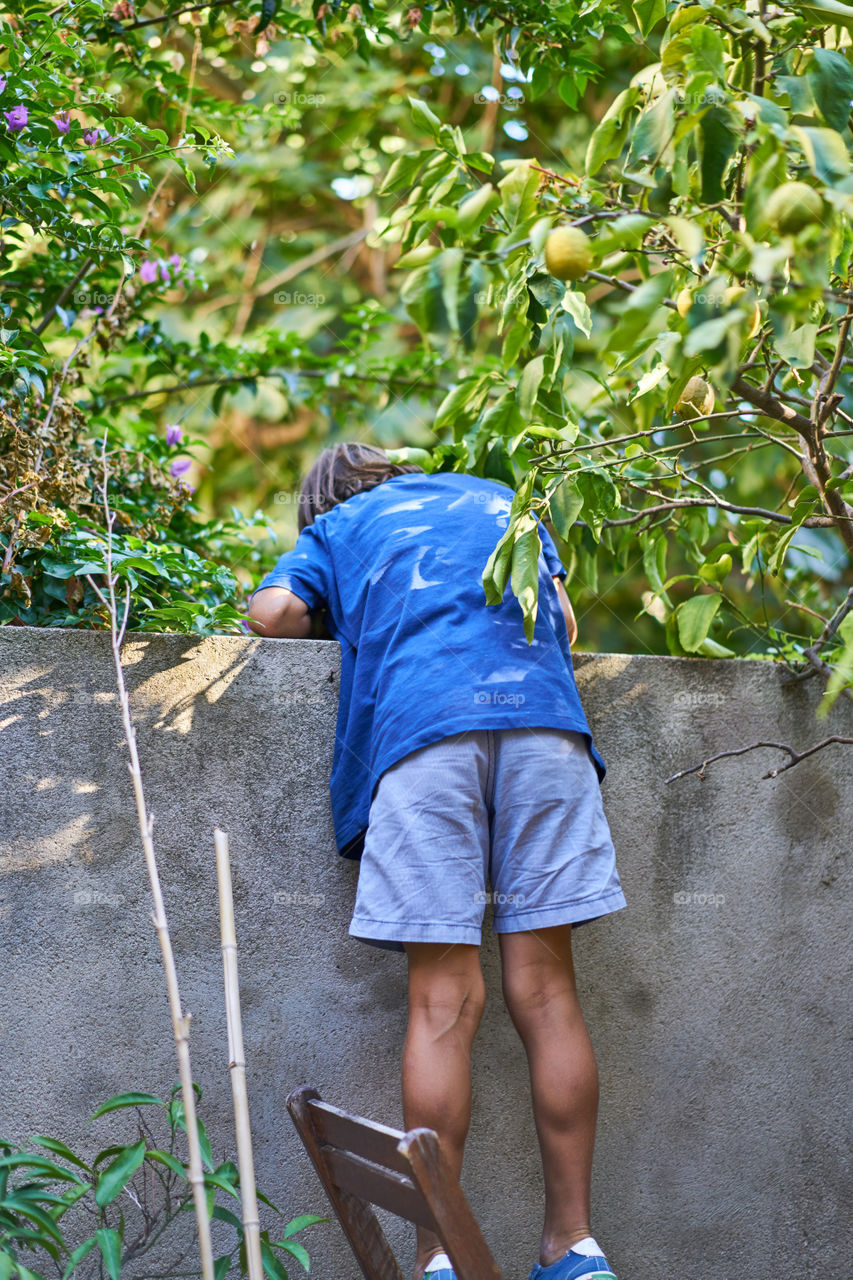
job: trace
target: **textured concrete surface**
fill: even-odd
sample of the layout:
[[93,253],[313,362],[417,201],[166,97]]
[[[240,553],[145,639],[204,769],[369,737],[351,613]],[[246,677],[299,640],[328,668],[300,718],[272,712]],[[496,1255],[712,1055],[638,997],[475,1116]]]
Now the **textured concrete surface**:
[[[667,786],[664,778],[716,751],[767,738],[804,746],[832,731],[853,733],[851,707],[839,705],[825,726],[815,724],[816,681],[787,688],[770,664],[613,655],[577,656],[578,685],[609,773],[602,787],[629,907],[576,933],[577,975],[601,1071],[601,1112],[595,1167],[593,1224],[622,1280],[848,1279],[850,1272],[849,860],[853,754],[836,745],[770,782],[760,776],[781,758],[765,748]],[[350,939],[346,933],[358,868],[335,854],[327,795],[337,698],[338,647],[332,642],[157,636],[129,640],[126,664],[184,1004],[192,1013],[192,1069],[204,1092],[201,1110],[218,1160],[235,1157],[225,1029],[212,830],[219,823],[231,837],[245,1037],[259,1187],[289,1214],[326,1208],[282,1103],[292,1086],[312,1082],[329,1100],[399,1126],[398,1065],[405,1024],[405,960]],[[166,1096],[177,1075],[165,986],[126,769],[107,638],[94,633],[0,629],[0,797],[1,1135],[55,1134],[90,1151],[134,1136],[129,1116],[87,1120],[98,1101],[131,1087]],[[476,1050],[474,1117],[463,1182],[507,1280],[524,1277],[534,1259],[541,1216],[541,1182],[522,1051],[500,1001],[497,951],[487,922],[483,952],[490,998]],[[318,1280],[357,1280],[358,1272],[335,1226],[306,1234]],[[408,1230],[395,1228],[392,1236],[409,1259]]]

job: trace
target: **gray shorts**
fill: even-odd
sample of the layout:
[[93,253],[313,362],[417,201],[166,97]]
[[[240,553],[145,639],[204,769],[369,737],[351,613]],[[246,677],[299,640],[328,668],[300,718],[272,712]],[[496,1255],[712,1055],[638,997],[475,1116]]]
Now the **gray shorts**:
[[495,932],[517,932],[588,921],[626,906],[595,767],[581,732],[553,728],[469,729],[412,752],[382,773],[371,804],[350,935],[376,946],[402,951],[404,942],[426,941],[480,945],[485,902],[492,902]]

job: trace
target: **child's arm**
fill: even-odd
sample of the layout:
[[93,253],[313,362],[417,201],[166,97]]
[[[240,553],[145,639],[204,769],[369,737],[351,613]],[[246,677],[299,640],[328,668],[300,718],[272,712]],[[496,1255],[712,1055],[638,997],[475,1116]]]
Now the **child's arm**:
[[566,622],[570,646],[574,646],[576,642],[578,634],[578,629],[576,620],[567,594],[561,578],[555,575],[553,579],[557,589],[559,600]]
[[277,638],[307,638],[311,630],[311,618],[307,604],[298,596],[286,588],[271,586],[257,590],[249,605],[249,625],[254,632],[262,636]]

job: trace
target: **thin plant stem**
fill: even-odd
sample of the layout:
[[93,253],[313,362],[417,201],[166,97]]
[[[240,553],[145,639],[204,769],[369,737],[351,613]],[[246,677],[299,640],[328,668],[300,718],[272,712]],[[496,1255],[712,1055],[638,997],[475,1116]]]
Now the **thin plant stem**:
[[196,1213],[203,1280],[214,1280],[213,1255],[206,1199],[189,1048],[189,1030],[191,1015],[182,1011],[177,974],[153,842],[153,821],[147,807],[128,693],[122,667],[121,650],[130,610],[130,582],[126,584],[123,614],[121,624],[116,593],[117,576],[113,568],[113,530],[115,515],[109,504],[109,471],[106,434],[102,449],[103,480],[100,486],[107,529],[106,552],[106,596],[88,575],[88,579],[108,611],[117,690],[129,760],[128,766],[132,781],[141,840],[155,908],[151,917],[160,942],[177,1053],[189,1152],[189,1169],[188,1180],[191,1185]]
[[242,1211],[249,1280],[263,1280],[263,1268],[260,1243],[260,1226],[255,1181],[246,1079],[246,1065],[242,1029],[238,973],[238,964],[228,837],[218,827],[214,832],[219,900],[229,1058],[236,1131]]

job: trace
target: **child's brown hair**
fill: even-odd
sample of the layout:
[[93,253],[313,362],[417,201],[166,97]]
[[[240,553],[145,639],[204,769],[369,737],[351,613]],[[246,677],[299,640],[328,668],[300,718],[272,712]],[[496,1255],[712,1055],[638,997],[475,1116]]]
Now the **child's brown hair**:
[[337,504],[360,492],[371,489],[393,476],[422,471],[422,467],[412,464],[393,463],[382,449],[376,446],[352,442],[342,442],[324,450],[305,477],[301,487],[298,508],[298,528],[300,532],[320,515],[330,510]]

